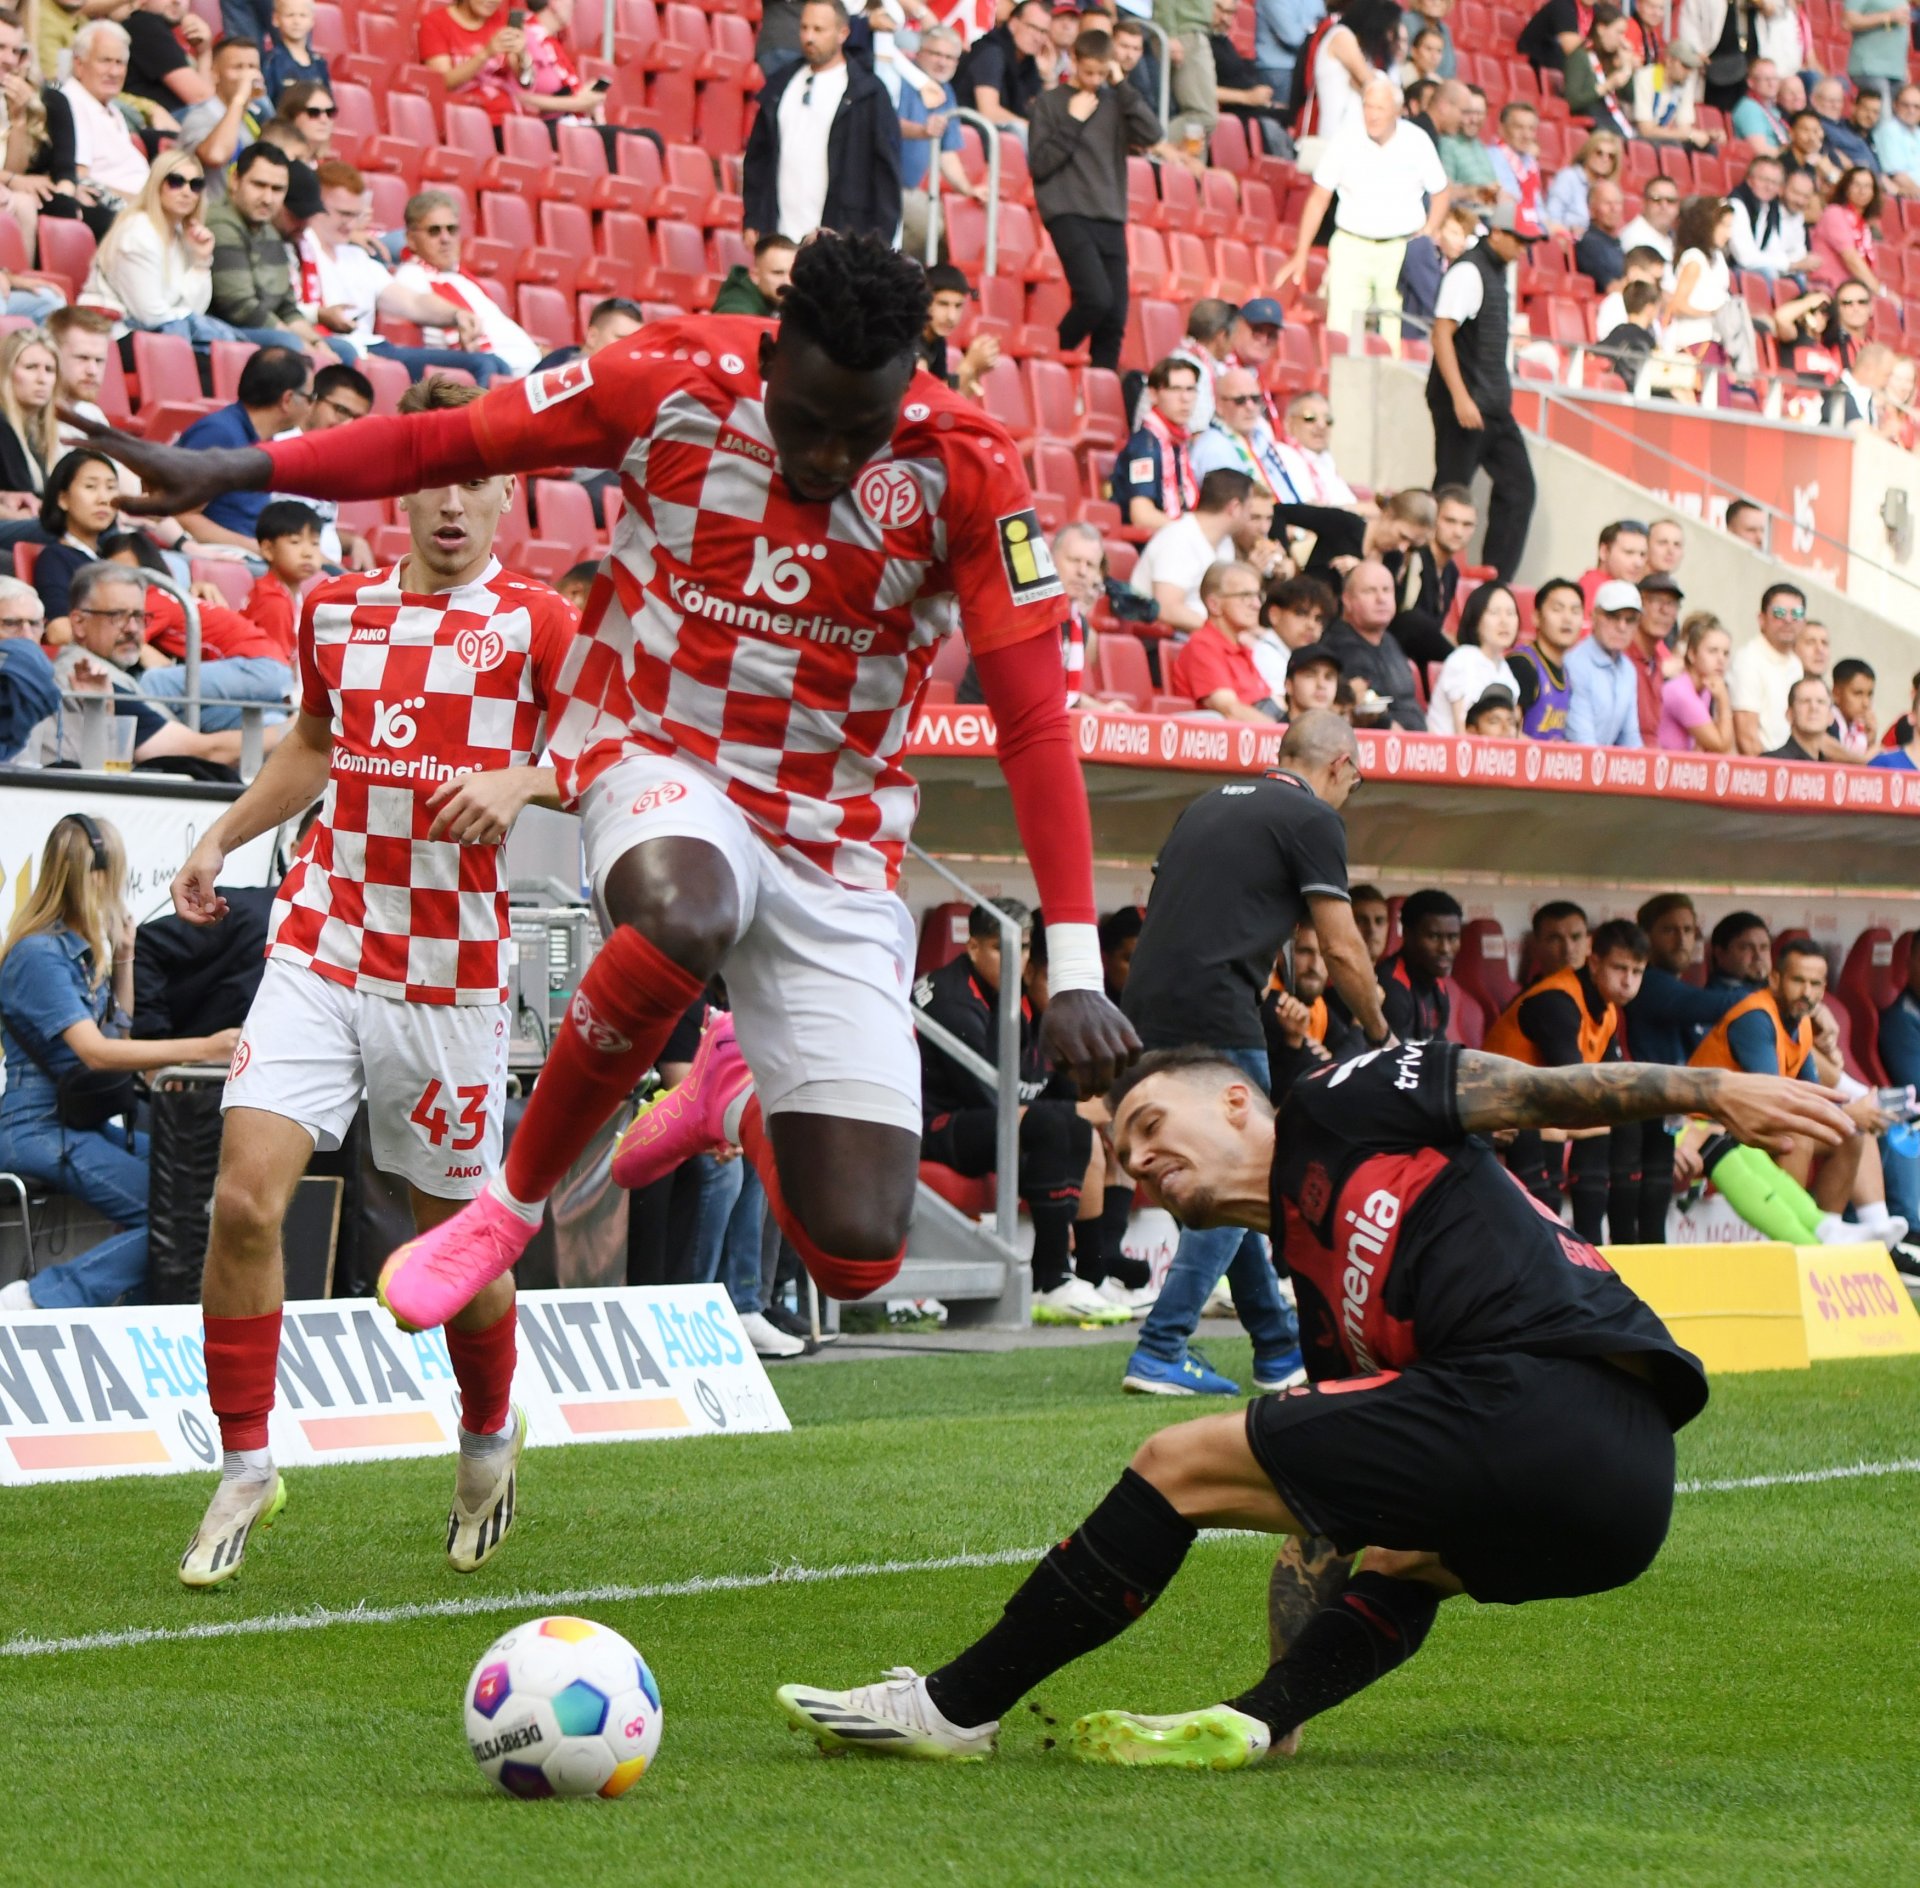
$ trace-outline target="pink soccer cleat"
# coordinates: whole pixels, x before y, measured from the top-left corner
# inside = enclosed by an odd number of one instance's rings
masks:
[[[398,1248],[381,1269],[376,1294],[403,1330],[418,1331],[440,1326],[464,1308],[484,1287],[511,1270],[538,1229],[484,1190],[449,1219]]]
[[[720,1012],[708,1023],[686,1079],[642,1108],[616,1145],[610,1170],[616,1184],[631,1191],[643,1188],[699,1154],[722,1151],[729,1143],[722,1124],[728,1107],[753,1080],[736,1041],[732,1016]]]

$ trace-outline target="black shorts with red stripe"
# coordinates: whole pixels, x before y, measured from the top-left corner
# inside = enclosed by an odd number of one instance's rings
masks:
[[[1648,1383],[1598,1358],[1513,1352],[1418,1363],[1401,1372],[1321,1382],[1253,1400],[1245,1416],[1249,1446],[1297,1520],[1347,1554],[1368,1546],[1436,1553],[1476,1600],[1502,1603],[1580,1596],[1627,1584],[1649,1567],[1668,1531],[1674,1494],[1675,1454],[1672,1426]]]

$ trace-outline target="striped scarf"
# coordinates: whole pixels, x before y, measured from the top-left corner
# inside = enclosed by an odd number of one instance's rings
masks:
[[[1170,520],[1192,510],[1198,499],[1198,481],[1193,472],[1188,451],[1189,433],[1184,429],[1174,429],[1156,408],[1150,406],[1143,419],[1143,428],[1159,445],[1161,456],[1162,510]]]

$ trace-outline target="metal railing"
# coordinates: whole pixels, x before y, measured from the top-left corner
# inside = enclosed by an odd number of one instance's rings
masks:
[[[1002,159],[999,128],[978,111],[962,106],[947,114],[952,119],[970,124],[978,130],[982,138],[988,174],[983,276],[996,273]],[[935,138],[929,159],[928,184],[929,209],[924,261],[930,267],[938,263],[943,219],[940,139]]]
[[[1144,33],[1152,35],[1158,42],[1158,113],[1163,137],[1168,136],[1172,94],[1171,79],[1172,63],[1170,54],[1171,38],[1167,31],[1151,20],[1130,15],[1128,24],[1139,26]]]
[[[911,1013],[915,1029],[982,1083],[996,1101],[996,1188],[995,1233],[1002,1243],[1012,1248],[1017,1236],[1020,1042],[1020,1004],[1021,926],[942,862],[909,841],[907,851],[975,906],[995,911],[1001,933],[1001,969],[997,1023],[997,1069],[915,1005]]]

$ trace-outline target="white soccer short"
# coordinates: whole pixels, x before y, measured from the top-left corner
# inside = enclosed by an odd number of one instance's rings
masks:
[[[378,1169],[438,1198],[471,1199],[501,1162],[509,1028],[507,1005],[426,1005],[359,992],[305,968],[270,959],[233,1056],[221,1108],[253,1108],[292,1120],[311,1134],[319,1152],[339,1147],[363,1098],[368,1102],[372,1156]]]
[[[906,906],[891,892],[849,890],[793,853],[767,842],[722,791],[695,770],[665,757],[632,754],[599,775],[581,804],[587,874],[605,927],[604,880],[617,859],[643,841],[671,837],[697,838],[719,850],[731,869],[738,895],[740,926],[722,968],[739,1040],[765,1114],[815,1112],[920,1130],[920,1064],[909,1007],[916,934]]]

